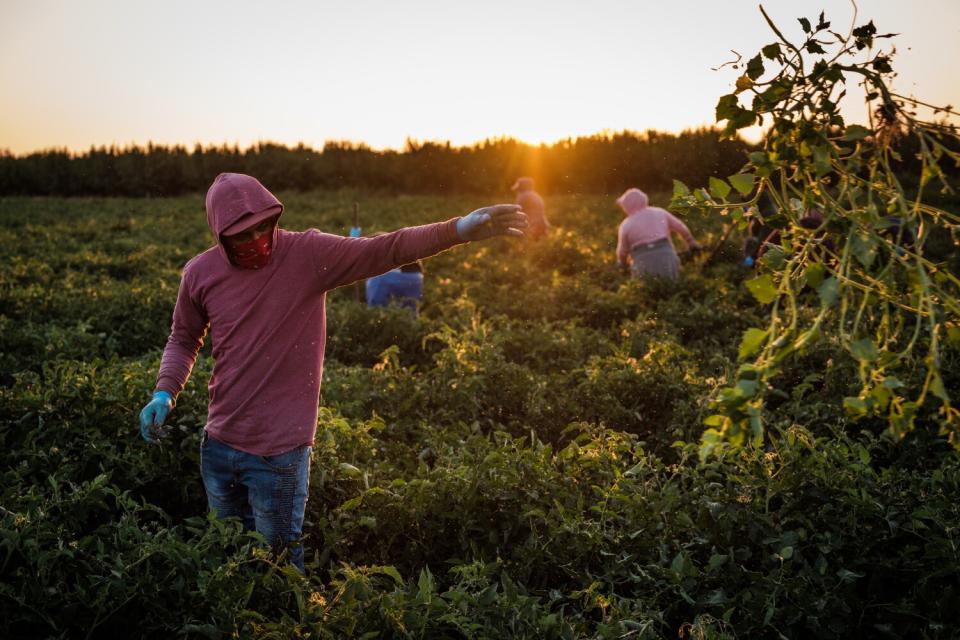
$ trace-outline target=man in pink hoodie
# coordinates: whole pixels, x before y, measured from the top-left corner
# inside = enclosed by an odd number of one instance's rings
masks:
[[[216,177],[206,196],[207,221],[217,244],[186,263],[153,397],[140,413],[141,435],[150,443],[165,435],[163,423],[187,381],[206,334],[210,333],[215,363],[209,383],[208,417],[201,444],[201,470],[210,508],[221,517],[241,517],[248,528],[260,531],[275,548],[291,546],[290,561],[303,571],[302,525],[307,497],[310,455],[316,430],[325,341],[325,292],[427,257],[464,242],[500,235],[522,236],[528,221],[516,205],[494,205],[445,222],[406,228],[374,238],[347,238],[312,230],[291,233],[277,226],[284,205],[253,177],[225,172]]]
[[[617,261],[620,266],[626,267],[630,259],[632,272],[635,277],[645,276],[657,276],[675,280],[679,274],[679,259],[671,241],[671,232],[681,235],[690,250],[699,250],[700,246],[693,237],[686,225],[666,210],[658,207],[649,206],[647,195],[639,189],[630,188],[615,201],[622,209],[626,217],[620,225],[618,230]]]
[[[534,190],[534,180],[529,177],[519,177],[511,188],[516,194],[516,202],[528,216],[529,226],[526,235],[530,238],[535,240],[547,235],[551,229],[545,214],[545,206],[543,198]]]

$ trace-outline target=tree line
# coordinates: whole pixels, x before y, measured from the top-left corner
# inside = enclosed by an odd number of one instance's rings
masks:
[[[549,145],[530,145],[511,138],[490,139],[470,146],[453,146],[449,143],[407,141],[403,150],[374,150],[362,143],[328,142],[319,150],[301,143],[293,147],[265,141],[242,150],[236,145],[202,146],[164,145],[93,147],[80,154],[54,148],[22,155],[0,151],[0,195],[111,196],[158,197],[205,191],[216,174],[227,171],[253,174],[273,190],[300,190],[354,188],[385,192],[434,194],[455,193],[491,193],[505,191],[520,174],[534,177],[540,190],[550,193],[616,193],[635,185],[649,191],[669,189],[675,177],[693,184],[704,184],[710,176],[725,176],[738,172],[752,147],[742,139],[722,140],[718,129],[702,128],[675,134],[653,131],[608,133],[563,140]]]

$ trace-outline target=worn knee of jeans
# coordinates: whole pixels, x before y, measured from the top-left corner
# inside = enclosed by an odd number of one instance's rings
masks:
[[[282,467],[267,463],[270,470],[267,474],[269,481],[261,486],[262,490],[257,492],[254,508],[258,528],[277,553],[289,548],[288,561],[302,571],[304,570],[303,547],[299,541],[301,536],[307,493],[310,447],[289,453],[291,459],[283,460]]]

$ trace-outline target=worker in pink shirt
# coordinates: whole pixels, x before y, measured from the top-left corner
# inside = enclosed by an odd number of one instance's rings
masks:
[[[522,207],[523,212],[527,214],[529,225],[526,234],[531,239],[538,239],[548,234],[550,230],[550,226],[545,214],[545,206],[543,198],[534,190],[534,180],[529,177],[519,177],[511,188],[516,194],[515,202]]]
[[[695,240],[686,225],[666,210],[658,207],[649,206],[647,195],[639,189],[630,188],[615,201],[623,210],[626,217],[620,225],[618,233],[617,260],[620,267],[626,267],[630,263],[632,273],[635,277],[648,276],[656,276],[675,280],[678,276],[680,262],[671,240],[671,233],[679,234],[684,240],[689,250],[698,250],[702,247]]]
[[[326,333],[325,320],[325,292],[441,252],[461,243],[501,235],[522,236],[528,221],[517,205],[494,205],[445,222],[406,228],[374,238],[341,237],[313,229],[295,233],[279,227],[284,205],[254,177],[226,172],[216,177],[206,196],[207,221],[217,244],[187,262],[183,271],[170,331],[152,398],[139,414],[142,438],[153,443],[166,434],[163,426],[190,374],[205,337],[209,331],[215,363],[209,382],[208,416],[201,443],[201,472],[210,508],[220,517],[241,517],[248,529],[260,531],[275,548],[290,547],[290,562],[303,571],[302,527],[307,497],[310,457],[316,429]]]

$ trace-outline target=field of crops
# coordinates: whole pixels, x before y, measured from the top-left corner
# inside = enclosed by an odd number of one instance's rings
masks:
[[[745,287],[734,233],[709,265],[703,257],[687,260],[677,285],[633,282],[614,267],[615,230],[621,215],[609,197],[559,196],[547,199],[555,234],[539,244],[504,239],[456,248],[426,262],[425,303],[419,320],[400,309],[369,310],[349,286],[329,296],[327,360],[306,520],[307,576],[276,562],[238,523],[208,519],[198,462],[211,362],[207,345],[171,418],[174,433],[161,448],[140,439],[136,416],[152,390],[184,262],[210,244],[201,195],[172,199],[0,198],[0,452],[0,637],[313,637],[512,638],[955,637],[960,627],[960,463],[950,447],[923,424],[899,444],[882,437],[883,422],[848,422],[841,399],[858,393],[857,363],[826,339],[785,365],[764,409],[771,444],[698,463],[698,442],[713,391],[731,382],[743,331],[762,324],[763,310]],[[497,199],[365,196],[361,201],[365,232],[446,219]],[[347,233],[356,193],[282,193],[285,227]],[[710,246],[722,233],[718,220],[687,219],[695,235]],[[956,350],[942,364],[948,386],[959,384]]]

